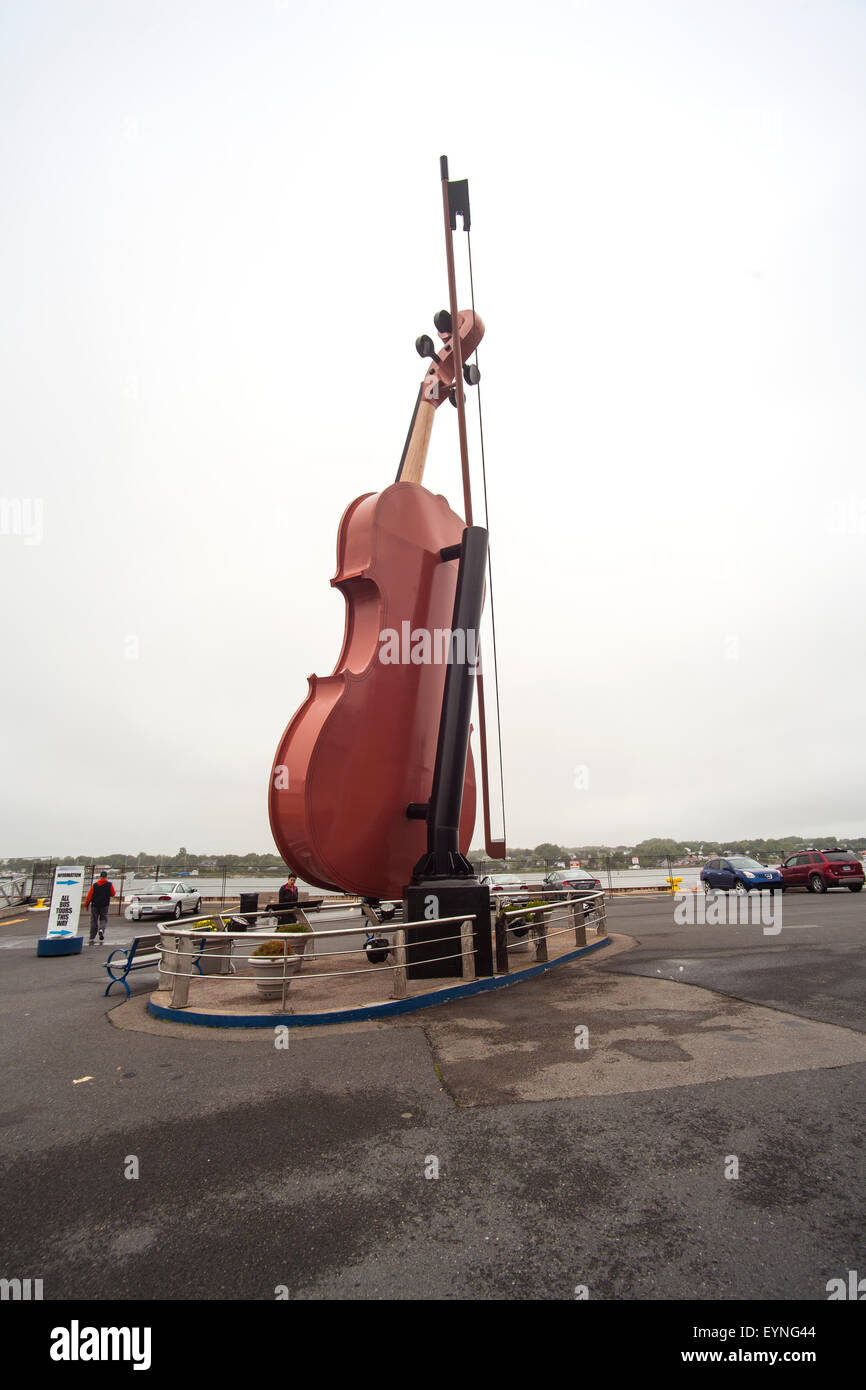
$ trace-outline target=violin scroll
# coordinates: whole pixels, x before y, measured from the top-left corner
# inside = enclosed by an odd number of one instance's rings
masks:
[[[440,310],[434,317],[434,324],[443,344],[437,353],[432,339],[425,334],[416,339],[416,349],[421,357],[432,359],[422,384],[421,399],[437,408],[447,398],[451,399],[456,375],[455,350],[452,315],[446,310]],[[458,312],[458,328],[461,366],[467,358],[476,349],[484,334],[483,320],[471,309]],[[476,385],[481,376],[476,364],[471,364],[462,369],[464,378],[469,385]]]

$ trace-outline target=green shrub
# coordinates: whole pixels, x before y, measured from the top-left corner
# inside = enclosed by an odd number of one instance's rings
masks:
[[[543,899],[538,899],[519,903],[509,903],[501,908],[498,915],[510,928],[512,924],[519,924],[524,920],[531,922],[539,923],[544,920],[542,914],[533,912],[530,910],[550,905]],[[519,909],[521,915],[515,914],[515,909]],[[528,914],[524,919],[523,913]]]
[[[527,909],[542,907],[551,905],[544,899],[540,899],[536,900],[531,900],[521,905]],[[544,917],[540,914],[536,914],[533,920],[542,921]]]
[[[296,943],[290,940],[286,943],[282,941],[270,940],[260,944],[251,952],[251,956],[278,957],[284,955],[284,944],[288,945],[288,954],[297,953],[301,948],[301,943]],[[290,932],[311,932],[312,928],[307,927],[281,926],[274,929],[278,933],[288,934]]]
[[[282,957],[284,954],[284,943],[273,941],[262,942],[256,949],[251,952],[251,956],[256,957]],[[292,954],[290,942],[288,954]]]

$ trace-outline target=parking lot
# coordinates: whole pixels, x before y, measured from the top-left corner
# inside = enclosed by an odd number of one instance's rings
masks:
[[[143,1011],[152,978],[133,976],[133,1001],[103,1000],[107,948],[130,937],[133,925],[112,917],[105,948],[62,959],[36,959],[40,914],[0,928],[2,1004],[8,1039],[2,1138],[5,1196],[2,1239],[6,1268],[44,1279],[46,1298],[272,1298],[280,1285],[294,1298],[570,1299],[582,1284],[592,1299],[827,1299],[826,1283],[862,1263],[863,1103],[866,1098],[866,904],[861,896],[785,894],[783,929],[769,938],[759,925],[676,926],[671,898],[614,898],[607,911],[615,949],[490,996],[448,1005],[400,1021],[293,1032],[286,1049],[269,1037],[162,1025]],[[130,1155],[138,1158],[138,1178],[125,1177]],[[740,1174],[725,1176],[733,1155]]]

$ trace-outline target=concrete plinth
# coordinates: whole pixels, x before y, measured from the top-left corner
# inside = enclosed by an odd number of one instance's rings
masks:
[[[475,972],[477,976],[492,976],[494,972],[490,923],[490,890],[473,879],[432,879],[408,885],[404,890],[404,923],[407,929],[407,979],[461,977],[460,921],[444,924],[436,919],[462,916],[473,921],[475,952]]]

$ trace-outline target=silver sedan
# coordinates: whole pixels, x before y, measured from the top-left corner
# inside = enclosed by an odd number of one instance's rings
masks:
[[[201,897],[199,887],[181,882],[166,881],[154,884],[153,888],[135,893],[130,900],[130,919],[137,921],[147,917],[171,916],[179,920],[186,912],[195,917],[201,910]]]

